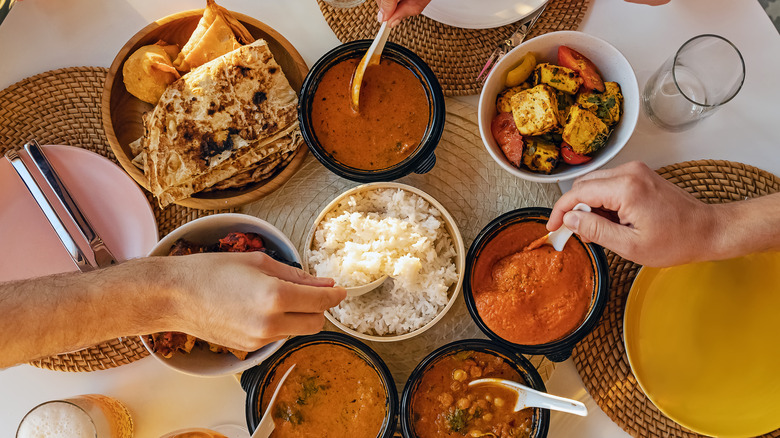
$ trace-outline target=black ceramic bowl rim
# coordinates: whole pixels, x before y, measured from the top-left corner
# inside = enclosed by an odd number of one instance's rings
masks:
[[[452,342],[441,347],[431,353],[422,360],[411,373],[402,393],[401,402],[399,413],[402,433],[405,438],[415,438],[412,421],[412,399],[422,377],[429,367],[441,358],[459,351],[469,350],[487,353],[500,356],[509,362],[513,367],[525,380],[530,387],[539,391],[546,392],[546,388],[542,379],[535,367],[524,357],[515,351],[500,344],[484,339],[467,339]],[[535,426],[530,438],[546,438],[549,429],[550,413],[549,409],[534,408],[533,422]]]
[[[272,379],[277,366],[288,356],[299,349],[312,344],[327,343],[342,345],[347,347],[354,351],[362,358],[376,371],[385,387],[387,395],[386,405],[387,413],[377,438],[392,438],[396,426],[398,405],[398,396],[395,383],[389,370],[380,356],[365,344],[354,338],[342,333],[327,331],[323,331],[313,335],[296,337],[289,340],[269,358],[260,364],[244,372],[241,376],[240,383],[247,395],[245,407],[247,425],[250,435],[256,429],[262,416],[257,407],[266,386]]]
[[[374,170],[364,170],[345,165],[332,158],[321,146],[312,128],[311,115],[314,95],[323,76],[332,66],[346,59],[361,57],[371,44],[373,40],[357,40],[337,47],[328,52],[316,62],[307,75],[302,85],[298,110],[298,118],[304,140],[313,154],[324,166],[337,175],[353,181],[364,182],[391,181],[412,173],[425,173],[432,169],[435,162],[435,150],[441,138],[445,121],[445,106],[443,93],[437,78],[427,64],[412,51],[400,45],[390,42],[386,44],[381,57],[393,60],[407,68],[419,79],[427,95],[430,110],[428,126],[419,146],[414,153],[399,163],[386,169]]]
[[[526,221],[537,221],[545,224],[551,213],[552,209],[541,207],[528,207],[510,211],[496,218],[483,228],[472,243],[467,253],[466,268],[463,285],[464,297],[468,311],[475,323],[485,335],[507,347],[524,354],[543,355],[555,362],[560,362],[569,358],[576,344],[592,331],[600,318],[608,300],[609,292],[609,277],[607,261],[602,247],[595,244],[582,242],[576,234],[571,237],[587,249],[594,271],[594,290],[589,311],[583,321],[574,331],[563,337],[547,343],[531,345],[517,344],[504,339],[491,330],[480,316],[474,301],[471,281],[477,256],[488,242],[496,236],[506,227],[513,224]]]

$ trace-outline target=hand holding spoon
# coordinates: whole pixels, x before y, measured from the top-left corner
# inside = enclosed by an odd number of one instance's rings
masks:
[[[563,225],[558,229],[551,232],[534,241],[525,248],[524,251],[530,251],[538,248],[545,244],[553,246],[556,251],[562,251],[568,239],[572,236],[573,232],[564,225]],[[590,212],[591,208],[587,205],[583,203],[578,203],[572,210]]]
[[[514,409],[515,413],[516,412],[528,407],[537,407],[569,413],[581,416],[587,416],[587,409],[585,405],[578,401],[556,396],[535,390],[519,383],[509,380],[493,378],[484,378],[475,380],[470,382],[469,386],[477,384],[487,384],[498,385],[513,390],[518,396]]]
[[[379,64],[382,51],[385,45],[390,32],[390,28],[385,20],[382,24],[376,36],[371,45],[359,63],[353,75],[350,86],[351,92],[351,104],[352,108],[355,112],[359,112],[359,96],[365,72],[368,66],[373,66]]]

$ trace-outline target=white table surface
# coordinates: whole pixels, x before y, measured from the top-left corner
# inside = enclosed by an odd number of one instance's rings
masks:
[[[611,42],[630,60],[642,87],[652,72],[688,38],[703,33],[717,33],[731,40],[744,54],[747,72],[744,87],[736,98],[690,131],[674,134],[659,130],[642,114],[632,139],[609,166],[640,159],[654,168],[681,161],[709,158],[741,161],[780,175],[780,84],[780,36],[756,0],[672,0],[670,4],[654,7],[627,3],[622,0],[593,0],[580,29]],[[0,437],[13,437],[18,423],[26,411],[42,401],[84,393],[100,393],[120,398],[129,408],[134,418],[137,438],[155,437],[178,428],[244,423],[244,393],[234,378],[194,378],[171,371],[150,358],[114,369],[88,373],[66,373],[43,370],[23,365],[0,371]],[[0,28],[0,89],[32,75],[53,69],[75,66],[109,66],[122,44],[149,22],[175,12],[203,7],[203,0],[25,0],[17,4]],[[314,0],[220,0],[220,5],[262,20],[282,33],[299,50],[309,65],[339,43],[323,19]],[[624,437],[628,436],[603,413],[587,393],[570,359],[559,365],[547,385],[550,392],[584,401],[591,414],[585,418],[553,413],[549,437]],[[476,97],[466,97],[463,101],[476,105]]]

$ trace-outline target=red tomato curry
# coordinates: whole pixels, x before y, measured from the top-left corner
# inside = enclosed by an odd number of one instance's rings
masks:
[[[516,393],[506,388],[488,384],[468,386],[469,382],[480,378],[491,377],[507,379],[523,384],[527,384],[516,370],[501,357],[488,353],[472,351],[462,351],[444,357],[437,361],[425,371],[413,396],[412,405],[412,421],[416,438],[431,438],[436,437],[453,438],[490,436],[499,437],[530,437],[533,418],[533,409],[529,408],[516,412],[512,412],[518,397]]]
[[[572,238],[560,253],[548,245],[527,251],[522,250],[530,243],[547,233],[545,225],[539,222],[529,221],[509,226],[487,243],[478,256],[472,280],[472,287],[475,304],[479,314],[486,325],[500,337],[514,343],[526,345],[536,345],[552,342],[573,332],[584,320],[590,307],[594,288],[594,272],[586,248]]]
[[[350,85],[352,76],[360,59],[354,58],[345,60],[331,67],[324,75],[316,90],[312,107],[312,117],[313,129],[323,149],[338,161],[348,166],[364,170],[376,170],[388,168],[399,163],[411,155],[419,146],[428,126],[430,109],[425,91],[419,79],[409,70],[396,62],[383,58],[379,65],[368,67],[365,73],[359,99],[359,113],[351,108]]]
[[[329,343],[320,343],[305,346],[293,352],[278,365],[272,380],[264,390],[260,412],[264,412],[271,397],[281,378],[292,365],[297,364],[282,386],[271,413],[276,428],[270,436],[275,438],[296,437],[325,437],[376,438],[385,420],[387,395],[386,390],[377,372],[351,349],[341,345]]]

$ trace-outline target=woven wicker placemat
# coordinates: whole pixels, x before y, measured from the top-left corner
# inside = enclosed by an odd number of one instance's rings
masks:
[[[107,69],[98,67],[74,67],[45,72],[23,80],[0,91],[0,155],[9,149],[18,149],[29,140],[35,139],[42,144],[60,144],[85,148],[118,163],[109,146],[102,126],[101,111],[101,97]],[[129,363],[149,355],[137,337],[126,337],[108,341],[95,346],[74,352],[43,358],[30,363],[35,366],[58,371],[91,371],[110,368]],[[152,206],[160,235],[165,235],[175,228],[195,218],[215,213],[216,211],[195,210],[175,205],[161,210],[150,194],[145,192]]]
[[[589,393],[605,413],[624,430],[634,437],[697,437],[701,436],[681,426],[661,413],[644,394],[630,369],[623,341],[623,316],[628,293],[640,266],[607,250],[611,282],[611,296],[601,320],[592,333],[576,346],[573,356],[574,363]],[[661,168],[657,172],[662,176],[707,203],[723,203],[761,196],[780,191],[780,177],[748,165],[726,161],[702,160],[680,163]],[[769,437],[780,437],[780,429],[764,436]]]
[[[499,42],[511,35],[519,27],[519,22],[500,27],[488,29],[467,29],[449,26],[421,15],[404,19],[391,33],[389,40],[411,49],[429,65],[436,75],[446,95],[453,96],[478,94],[482,86],[476,78],[492,52]],[[348,9],[335,8],[319,0],[320,8],[327,22],[341,42],[347,42],[359,39],[373,39],[380,27],[376,19],[378,8],[374,0],[367,0],[359,6]],[[527,37],[531,38],[549,32],[563,30],[576,30],[588,7],[590,0],[549,0],[547,7]]]
[[[478,130],[476,109],[453,99],[446,99],[447,114],[443,135],[435,153],[437,160],[434,169],[424,175],[412,174],[397,181],[421,189],[440,202],[455,219],[467,248],[479,232],[488,222],[507,211],[526,206],[552,206],[561,193],[557,185],[534,183],[514,177],[503,169],[492,159],[483,145]],[[313,156],[309,156],[299,171],[281,188],[259,201],[244,207],[244,212],[265,219],[280,229],[296,246],[300,254],[304,254],[304,241],[320,211],[335,197],[358,184],[336,176],[319,163]],[[460,339],[485,337],[471,319],[461,294],[449,312],[429,330],[411,339],[394,342],[366,342],[386,361],[400,392],[414,367],[431,351],[449,342]],[[552,363],[541,355],[528,357],[546,381],[554,367]],[[329,329],[339,331],[336,327],[329,324]]]

